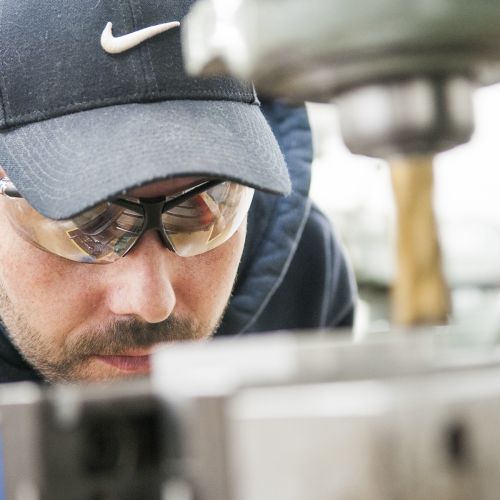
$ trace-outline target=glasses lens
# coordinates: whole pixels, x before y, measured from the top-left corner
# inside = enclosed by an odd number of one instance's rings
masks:
[[[70,260],[85,263],[111,263],[127,253],[141,235],[145,217],[141,205],[129,200],[103,203],[71,219],[65,220],[53,220],[45,217],[35,210],[22,198],[4,196],[4,206],[11,224],[21,237],[40,248]],[[197,255],[213,249],[227,241],[238,230],[248,211],[253,197],[254,189],[230,182],[224,182],[189,198],[162,213],[162,223],[167,237],[173,250],[179,255],[187,257]]]
[[[174,250],[178,255],[186,257],[198,255],[213,249],[227,241],[237,231],[244,219],[249,209],[253,197],[254,189],[231,182],[224,182],[186,200],[180,204],[175,206],[162,214],[162,220],[165,231]]]
[[[106,263],[113,262],[126,253],[140,235],[144,219],[143,215],[122,207],[106,202],[72,219],[58,221],[46,218],[33,209],[24,199],[5,197],[7,214],[15,230],[25,239],[43,249],[60,256],[77,262],[92,263]]]

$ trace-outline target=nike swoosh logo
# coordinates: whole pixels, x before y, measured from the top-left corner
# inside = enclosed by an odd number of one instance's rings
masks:
[[[180,26],[178,21],[161,24],[149,27],[118,37],[114,37],[112,33],[112,23],[108,22],[101,36],[101,46],[108,54],[116,54],[124,52],[137,46],[147,40],[161,33]]]

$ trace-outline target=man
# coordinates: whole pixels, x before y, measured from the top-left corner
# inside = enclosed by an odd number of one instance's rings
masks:
[[[0,3],[0,91],[0,164],[3,179],[0,186],[0,314],[3,324],[0,339],[0,376],[2,381],[34,380],[59,381],[101,380],[148,373],[151,350],[160,342],[281,329],[351,325],[353,314],[353,287],[343,255],[325,219],[308,201],[310,151],[310,133],[304,111],[276,103],[263,106],[275,136],[266,122],[251,85],[228,78],[193,79],[184,75],[180,31],[190,0],[78,1],[5,0]],[[291,183],[275,135],[285,155]]]

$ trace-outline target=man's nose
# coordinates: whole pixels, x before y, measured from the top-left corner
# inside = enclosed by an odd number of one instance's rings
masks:
[[[116,315],[134,316],[150,323],[157,323],[169,317],[175,307],[176,297],[172,284],[172,276],[173,270],[169,263],[172,257],[176,258],[164,245],[155,231],[147,231],[132,250],[124,257],[106,267],[110,271],[108,276],[109,282],[107,301],[109,309]]]

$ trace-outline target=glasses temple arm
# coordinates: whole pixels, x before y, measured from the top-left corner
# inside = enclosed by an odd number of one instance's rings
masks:
[[[178,205],[188,199],[211,188],[223,183],[227,181],[219,180],[212,180],[199,185],[165,202],[163,207],[162,212],[165,212]]]
[[[186,200],[196,195],[224,182],[223,180],[212,180],[196,186],[182,194],[171,199],[166,202],[163,208],[163,212],[164,212],[172,208]],[[23,198],[23,197],[9,179],[0,179],[0,195],[6,195],[15,198]],[[129,209],[135,212],[140,212],[138,205],[123,199],[119,198],[113,201],[113,203]]]
[[[5,195],[14,198],[24,198],[14,186],[12,182],[8,179],[6,178],[2,178],[4,179],[0,179],[0,193],[1,195]]]

